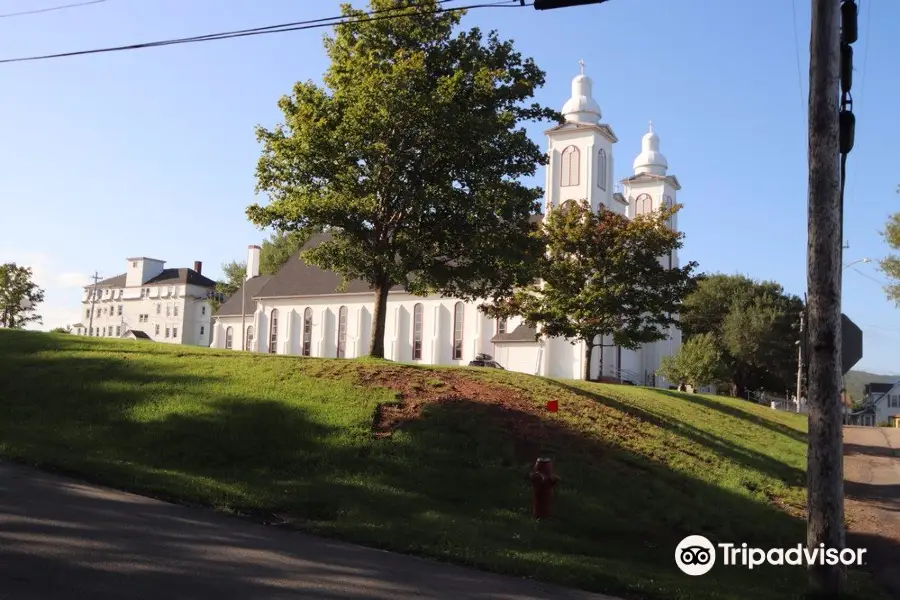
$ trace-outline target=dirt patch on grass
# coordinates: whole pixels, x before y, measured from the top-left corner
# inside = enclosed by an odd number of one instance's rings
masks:
[[[382,387],[396,392],[397,402],[378,405],[371,429],[376,437],[386,437],[406,424],[420,417],[423,409],[430,403],[468,402],[490,408],[477,416],[489,418],[501,425],[512,433],[516,444],[516,454],[530,457],[548,436],[548,427],[538,419],[524,419],[522,413],[532,416],[539,416],[544,409],[524,392],[509,387],[496,385],[449,372],[423,370],[380,368],[376,371],[362,367],[357,372],[358,380],[361,385]]]

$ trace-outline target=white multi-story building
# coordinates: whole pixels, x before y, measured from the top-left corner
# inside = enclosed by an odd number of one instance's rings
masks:
[[[374,293],[363,281],[353,281],[339,292],[340,276],[305,263],[299,256],[292,257],[274,276],[259,276],[259,246],[250,246],[245,287],[221,306],[214,319],[212,347],[304,356],[350,358],[367,353],[374,317]],[[467,302],[437,296],[417,297],[398,287],[389,292],[386,324],[385,359],[426,364],[465,365],[480,353],[491,354],[506,369],[555,377],[582,378],[585,344],[560,338],[550,338],[523,323],[521,319],[492,320],[478,310],[479,301]],[[601,122],[601,109],[592,96],[591,80],[582,73],[572,81],[572,95],[563,108],[565,122],[547,130],[549,163],[546,169],[545,202],[548,212],[568,201],[586,200],[595,211],[601,206],[630,218],[673,204],[680,186],[659,149],[659,136],[651,129],[642,139],[642,149],[633,162],[633,172],[622,181],[622,193],[615,192],[613,182],[613,144],[618,141],[610,126]],[[673,327],[667,331],[667,339],[633,350],[614,346],[607,340],[603,347],[603,370],[600,374],[600,350],[593,351],[590,377],[613,376],[642,384],[669,385],[654,375],[663,357],[677,351],[681,342],[681,331]],[[660,259],[671,268],[680,266],[677,253]],[[312,237],[308,245],[318,245],[326,236]],[[674,217],[670,226],[678,228]]]
[[[127,337],[149,339],[163,343],[209,346],[211,338],[211,313],[210,298],[215,292],[215,282],[202,275],[202,262],[194,262],[194,268],[165,268],[165,261],[143,257],[127,258],[126,272],[85,287],[82,302],[82,322],[73,327],[75,334],[99,337]]]

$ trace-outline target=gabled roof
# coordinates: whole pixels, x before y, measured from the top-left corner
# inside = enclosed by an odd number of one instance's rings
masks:
[[[513,330],[514,331],[494,335],[491,341],[494,343],[516,343],[529,342],[533,343],[537,341],[536,336],[537,332],[535,328],[527,326],[525,323],[522,323]]]
[[[570,131],[574,132],[577,131],[592,130],[596,131],[614,143],[618,142],[618,139],[608,124],[590,124],[565,122],[554,126],[549,129],[545,130],[544,134],[557,133],[561,133]]]
[[[367,282],[356,280],[349,282],[341,292],[336,291],[342,280],[341,276],[332,271],[324,270],[305,262],[300,256],[303,251],[317,247],[331,238],[330,234],[314,234],[309,240],[295,255],[291,257],[271,279],[254,296],[258,298],[274,298],[319,296],[341,294],[358,294],[371,292],[370,286]],[[394,286],[391,291],[403,290],[403,286]]]
[[[148,334],[143,331],[139,330],[130,330],[124,335],[131,335],[137,339],[144,339],[149,340],[152,338]]]
[[[891,393],[900,388],[900,381],[893,383],[871,383],[866,385],[865,389],[870,390],[866,398],[866,404],[876,405]]]
[[[679,181],[674,175],[658,175],[650,173],[640,173],[625,178],[621,180],[624,183],[631,183],[653,181],[668,181],[676,190],[680,190],[681,188]]]
[[[162,285],[185,284],[195,285],[203,287],[215,287],[215,282],[190,268],[173,268],[169,269],[164,269],[161,273],[141,285]],[[121,288],[126,286],[126,274],[122,274],[103,280],[97,283],[97,287],[117,287]],[[86,285],[85,289],[93,288],[93,285]]]
[[[203,287],[215,287],[216,282],[204,276],[191,268],[173,268],[171,269],[165,269],[158,275],[145,282],[143,285],[186,284],[195,285]]]
[[[219,308],[213,315],[217,317],[226,316],[241,316],[242,302],[244,305],[245,315],[251,315],[256,311],[257,301],[253,298],[258,295],[261,289],[274,277],[270,275],[264,275],[252,278],[244,282],[244,296],[242,297],[241,290],[231,295]]]
[[[124,287],[126,280],[126,274],[123,273],[119,275],[99,281],[96,285],[98,287]],[[94,285],[86,285],[85,288],[92,288]]]

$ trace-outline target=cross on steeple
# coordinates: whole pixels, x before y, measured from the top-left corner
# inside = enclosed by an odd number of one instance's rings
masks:
[[[653,123],[651,119],[649,122],[649,130],[652,134],[653,130]]]
[[[580,74],[584,76],[585,61],[582,59],[578,61],[580,66]]]

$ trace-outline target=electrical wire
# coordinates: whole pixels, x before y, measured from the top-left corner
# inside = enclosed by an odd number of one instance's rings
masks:
[[[210,41],[305,30],[342,25],[357,21],[358,17],[339,16],[239,30],[127,45],[51,54],[0,60],[0,64],[44,60],[105,53],[117,52],[172,45]],[[439,8],[434,10],[396,13],[396,11],[414,8],[422,5],[412,5],[364,12],[359,16],[368,17],[365,21],[376,21],[408,17],[415,14],[432,15],[481,8],[520,8],[526,5],[518,3],[511,4],[517,0],[502,0],[494,3],[471,4],[465,6],[449,8]],[[455,0],[440,0],[437,4],[442,4]],[[394,14],[378,14],[388,12]]]
[[[806,118],[807,108],[804,98],[801,64],[799,46],[799,42],[797,32],[797,23],[796,0],[791,0],[791,4],[793,19],[793,35],[795,47],[795,52],[798,80],[798,87],[800,95],[801,107],[801,114]]]
[[[891,285],[886,282],[873,276],[867,274],[861,271],[855,267],[851,267],[849,268],[865,278],[877,283],[883,286]]]
[[[51,12],[86,6],[102,3],[108,0],[88,0],[81,2],[75,3],[25,11],[10,13],[0,14],[0,18],[10,18]]]

